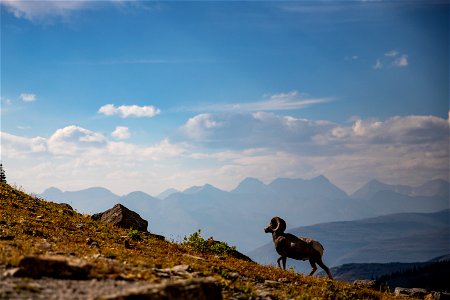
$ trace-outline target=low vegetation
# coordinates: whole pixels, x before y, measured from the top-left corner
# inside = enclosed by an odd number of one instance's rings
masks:
[[[323,278],[310,277],[277,268],[273,266],[264,266],[234,258],[226,253],[232,248],[225,243],[212,243],[202,237],[199,231],[186,238],[181,244],[161,240],[149,234],[117,228],[92,219],[87,215],[83,215],[61,205],[30,196],[4,183],[1,183],[0,198],[0,271],[17,266],[21,258],[29,255],[52,254],[66,255],[83,259],[93,265],[90,275],[91,278],[110,278],[158,282],[162,280],[154,273],[154,269],[169,268],[182,264],[187,264],[198,274],[215,277],[222,288],[224,298],[229,298],[237,293],[244,298],[255,297],[262,286],[273,286],[270,290],[271,297],[281,299],[291,298],[298,299],[390,299],[394,298],[391,294],[378,292]]]

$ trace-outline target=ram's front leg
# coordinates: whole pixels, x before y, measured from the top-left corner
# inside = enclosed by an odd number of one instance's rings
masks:
[[[283,267],[283,269],[286,269],[286,259],[288,259],[284,256],[280,256],[277,261],[279,268],[282,268],[280,262],[281,261],[282,261]]]
[[[277,259],[278,267],[281,268],[282,268],[280,261],[284,260],[283,259],[283,256],[281,256]]]

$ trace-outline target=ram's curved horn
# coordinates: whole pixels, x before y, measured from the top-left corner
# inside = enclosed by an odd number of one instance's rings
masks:
[[[278,233],[283,233],[286,229],[286,223],[282,218],[278,217],[273,217],[271,221],[271,224],[275,224],[275,226],[274,231]]]

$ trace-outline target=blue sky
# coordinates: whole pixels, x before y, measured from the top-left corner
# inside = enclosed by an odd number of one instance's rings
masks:
[[[248,175],[269,182],[278,177],[310,178],[322,174],[347,191],[352,191],[373,177],[392,183],[417,185],[434,178],[448,178],[449,48],[449,6],[447,1],[325,1],[269,2],[37,1],[6,0],[1,2],[1,106],[2,158],[9,180],[36,193],[52,185],[70,190],[93,186],[104,186],[120,194],[140,189],[154,195],[170,187],[181,188],[209,183],[228,190]]]

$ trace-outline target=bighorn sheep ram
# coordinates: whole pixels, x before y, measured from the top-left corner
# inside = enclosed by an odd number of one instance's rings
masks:
[[[286,261],[287,257],[298,260],[309,260],[312,270],[309,275],[313,275],[317,268],[316,263],[325,271],[330,279],[334,279],[333,278],[329,269],[323,262],[322,259],[324,248],[320,243],[314,240],[306,238],[299,238],[291,234],[284,232],[286,228],[286,222],[282,219],[278,217],[271,218],[269,225],[265,229],[266,233],[272,233],[273,241],[277,252],[280,256],[277,261],[279,267],[281,268],[280,261],[283,263],[283,269],[286,269]]]

